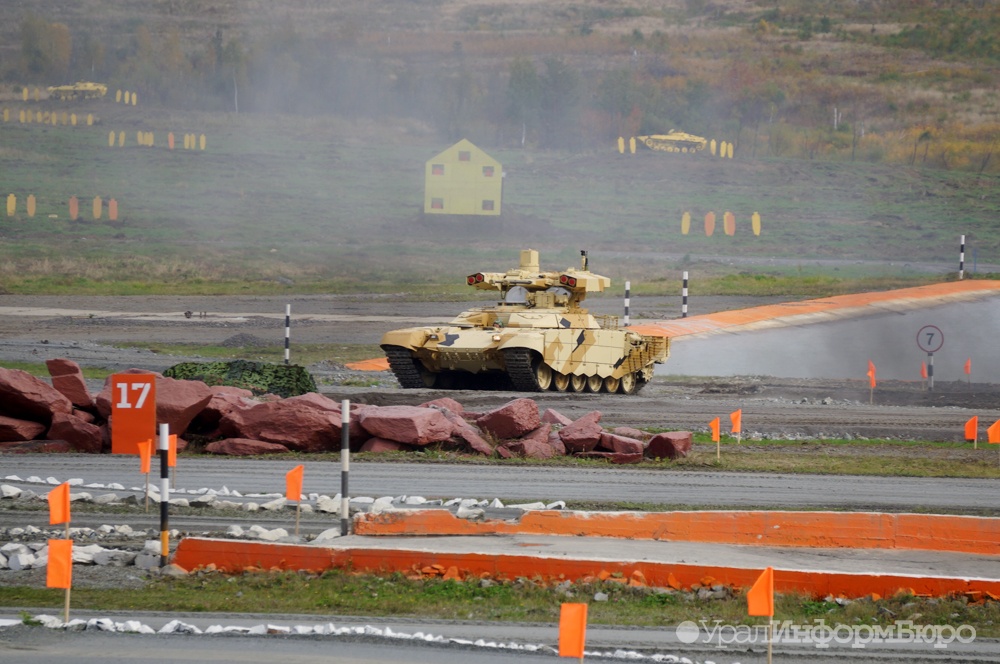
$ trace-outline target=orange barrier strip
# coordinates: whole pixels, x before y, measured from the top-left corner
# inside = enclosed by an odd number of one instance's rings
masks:
[[[222,571],[239,572],[249,567],[318,571],[333,568],[381,574],[396,572],[406,573],[429,566],[457,567],[462,577],[489,575],[496,578],[515,578],[524,576],[555,582],[563,580],[579,581],[588,577],[598,578],[609,573],[628,579],[637,571],[642,573],[647,586],[666,587],[676,583],[686,589],[709,575],[718,583],[734,587],[750,587],[761,571],[757,569],[666,563],[624,562],[557,559],[531,556],[443,553],[405,550],[365,549],[333,550],[301,545],[247,542],[196,538],[185,538],[179,543],[172,562],[190,571],[212,564]],[[779,592],[800,592],[816,597],[832,594],[836,596],[860,597],[876,593],[883,596],[891,596],[902,590],[917,595],[942,596],[952,594],[989,593],[1000,596],[1000,580],[869,574],[853,574],[816,571],[775,570],[775,590]]]
[[[563,511],[533,511],[525,513],[519,521],[494,520],[475,522],[457,518],[447,510],[411,510],[370,515],[362,513],[355,518],[355,533],[359,535],[475,535],[510,534],[583,536],[720,543],[725,544],[825,548],[914,549],[995,555],[1000,549],[1000,519],[967,516],[831,512],[709,511],[646,513],[635,512],[607,513]]]
[[[348,369],[360,371],[389,371],[389,366],[387,358],[383,357],[381,358],[374,358],[348,363],[345,365]]]
[[[645,335],[675,337],[742,327],[785,319],[838,312],[845,315],[855,309],[859,314],[866,308],[881,305],[887,309],[894,303],[901,307],[931,306],[936,299],[942,303],[950,300],[989,295],[1000,290],[1000,281],[988,280],[964,280],[886,291],[851,294],[818,299],[777,304],[689,317],[682,319],[658,321],[629,326],[631,330]]]

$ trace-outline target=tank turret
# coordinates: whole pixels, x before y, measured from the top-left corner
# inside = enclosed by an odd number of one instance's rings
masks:
[[[560,271],[542,271],[537,250],[521,250],[519,267],[503,272],[479,272],[466,276],[466,283],[478,289],[500,291],[501,298],[496,305],[464,311],[446,327],[407,328],[386,333],[380,342],[393,371],[403,388],[417,387],[577,391],[634,393],[653,377],[653,364],[663,362],[668,354],[668,340],[619,329],[617,316],[595,316],[580,305],[589,292],[602,292],[611,286],[610,278],[590,272],[587,253],[581,250],[581,266]]]

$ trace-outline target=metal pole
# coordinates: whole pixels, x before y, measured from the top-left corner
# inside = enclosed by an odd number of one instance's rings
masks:
[[[626,281],[625,284],[624,315],[624,324],[626,327],[629,326],[630,318],[630,281]]]
[[[686,319],[688,310],[688,272],[684,271],[682,274],[682,310],[681,317]]]
[[[933,391],[934,383],[934,374],[933,353],[929,351],[928,356],[928,391]]]
[[[965,243],[965,236],[964,234],[960,236],[960,257],[958,275],[958,279],[961,280],[964,278],[964,265]]]
[[[350,401],[345,399],[341,401],[342,416],[341,421],[342,425],[341,436],[341,458],[342,464],[341,487],[341,535],[347,536],[349,529],[349,506],[348,487],[349,465],[349,443]]]
[[[160,460],[160,536],[161,548],[160,567],[166,566],[169,553],[169,527],[168,523],[169,489],[169,424],[161,423],[159,427],[159,444],[158,448]]]
[[[290,314],[291,308],[290,304],[286,304],[285,321],[284,357],[284,364],[289,366],[290,360]]]

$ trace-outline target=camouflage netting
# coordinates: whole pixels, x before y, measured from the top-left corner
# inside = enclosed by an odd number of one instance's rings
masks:
[[[200,363],[190,362],[177,364],[164,371],[163,375],[170,378],[189,380],[201,380],[210,386],[221,385],[234,386],[250,390],[256,395],[271,393],[285,398],[317,391],[316,385],[311,375],[301,366],[238,360]]]

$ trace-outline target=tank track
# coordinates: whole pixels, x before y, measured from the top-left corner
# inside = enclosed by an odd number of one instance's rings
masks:
[[[410,389],[428,387],[417,365],[417,361],[409,350],[398,346],[386,346],[384,349],[390,368],[402,387]]]
[[[541,391],[534,373],[531,350],[522,348],[512,348],[504,350],[504,359],[508,376],[515,390],[526,392],[537,392]]]

